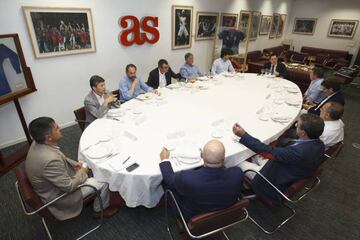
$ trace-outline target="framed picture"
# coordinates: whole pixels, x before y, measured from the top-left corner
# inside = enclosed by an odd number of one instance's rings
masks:
[[[36,91],[35,85],[31,73],[30,68],[26,64],[19,38],[17,34],[8,34],[4,35],[0,35],[0,104],[6,103],[11,101],[15,99],[30,93]]]
[[[173,5],[172,8],[172,49],[177,49],[190,48],[192,43],[192,23],[193,7],[191,6]]]
[[[221,13],[221,17],[220,28],[237,28],[238,26],[238,14],[225,13]]]
[[[312,35],[314,34],[315,29],[317,21],[317,19],[315,18],[295,18],[293,29],[293,34],[297,34]]]
[[[239,26],[239,30],[243,32],[246,36],[249,27],[249,23],[251,14],[251,11],[247,11],[243,10],[241,12],[240,10]]]
[[[202,12],[197,12],[196,23],[196,32],[195,39],[198,40],[213,40],[215,37],[217,29],[219,15],[218,13]]]
[[[277,33],[278,28],[280,19],[280,14],[276,13],[275,14],[274,12],[273,17],[270,30],[269,36],[270,40],[271,38],[275,38]]]
[[[255,11],[252,12],[251,23],[251,30],[249,36],[250,34],[249,40],[251,40],[252,41],[257,39],[258,33],[259,28],[261,19],[261,12]]]
[[[22,7],[27,24],[29,34],[32,42],[34,53],[36,58],[43,58],[92,52],[96,51],[95,41],[91,11],[89,8],[58,8],[36,7]]]
[[[348,38],[352,39],[353,38],[356,31],[357,26],[359,21],[357,20],[346,20],[336,19],[332,19],[330,25],[328,32],[328,36],[331,37],[344,38]]]
[[[285,14],[281,14],[279,20],[278,28],[277,29],[276,38],[280,38],[283,34],[284,27],[286,20],[287,15]]]
[[[261,21],[259,29],[259,35],[267,35],[269,34],[272,20],[272,15],[262,15],[261,17]]]

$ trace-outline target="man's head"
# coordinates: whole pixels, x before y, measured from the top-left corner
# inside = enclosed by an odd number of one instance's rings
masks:
[[[323,68],[319,67],[316,67],[310,71],[310,78],[311,80],[322,79],[324,76],[324,72]]]
[[[136,73],[137,69],[135,65],[133,64],[128,64],[126,67],[126,73],[129,78],[133,80],[137,79],[136,78]]]
[[[338,78],[334,76],[329,76],[331,77],[326,78],[321,84],[323,88],[323,92],[328,96],[332,95],[333,94],[341,89],[341,85]]]
[[[100,96],[102,96],[105,92],[105,80],[101,77],[97,75],[95,75],[90,78],[90,86],[93,91]]]
[[[158,67],[161,73],[163,74],[167,72],[168,72],[169,68],[168,62],[164,59],[160,59],[158,62]]]
[[[220,51],[222,52],[221,53],[220,57],[225,61],[227,61],[229,58],[230,54],[231,54],[229,50],[224,49]]]
[[[205,145],[202,151],[201,155],[204,161],[204,166],[214,168],[218,168],[223,166],[224,165],[225,155],[225,148],[223,144],[220,141],[216,140],[212,140],[205,144]]]
[[[325,121],[335,121],[341,118],[343,114],[344,110],[344,106],[342,104],[335,102],[326,102],[320,109],[320,117]]]
[[[314,114],[307,113],[301,115],[297,123],[296,133],[299,138],[304,140],[309,139],[317,139],[322,135],[324,128],[324,121],[318,116]]]
[[[191,65],[193,64],[194,60],[193,54],[191,53],[186,53],[185,56],[185,60],[186,64]]]
[[[278,58],[277,54],[273,53],[270,55],[270,60],[271,64],[276,65],[278,62]]]
[[[36,143],[43,144],[57,144],[57,143],[62,136],[60,129],[58,125],[54,120],[54,119],[47,117],[40,117],[38,118],[33,120],[29,125],[29,130],[32,137]]]

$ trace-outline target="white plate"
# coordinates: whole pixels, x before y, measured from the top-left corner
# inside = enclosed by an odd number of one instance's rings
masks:
[[[233,77],[236,75],[234,73],[230,73],[227,72],[223,73],[223,76],[228,77]]]
[[[102,142],[107,142],[111,140],[111,136],[109,135],[103,135],[99,137],[99,141]]]
[[[285,123],[289,122],[291,118],[288,116],[276,113],[275,115],[274,113],[271,117],[272,120],[276,122]]]
[[[181,162],[185,164],[194,164],[200,162],[201,159],[199,158],[187,158],[177,157],[177,159]]]
[[[301,101],[294,99],[287,99],[286,102],[286,104],[293,106],[297,106],[301,105]]]
[[[217,138],[218,138],[218,139],[223,137],[223,131],[219,130],[215,130],[217,131],[212,132],[212,137]]]
[[[291,93],[298,93],[298,89],[296,88],[287,88],[287,91]]]
[[[110,146],[104,145],[94,145],[96,146],[92,147],[88,150],[87,151],[86,155],[91,158],[96,159],[105,158],[103,157],[109,156],[112,152],[112,150]]]
[[[120,117],[125,115],[125,110],[123,109],[110,109],[107,113],[108,116],[111,117]]]
[[[208,88],[208,86],[204,86],[202,85],[197,87],[199,88],[197,89],[203,90],[207,90]]]
[[[268,121],[269,120],[269,116],[264,114],[259,116],[259,120],[264,121]]]
[[[170,89],[177,89],[181,87],[180,84],[176,83],[172,84],[171,84],[167,86],[166,87]]]
[[[269,74],[265,76],[269,77],[267,78],[275,78],[277,76]]]
[[[204,81],[208,81],[209,79],[209,77],[205,76],[201,76],[203,77],[197,77],[197,80]]]
[[[284,103],[284,99],[279,98],[275,98],[277,99],[274,99],[274,103],[276,104],[280,104]]]
[[[145,94],[141,94],[135,98],[141,100],[143,101],[148,100],[150,100],[153,96],[153,94],[151,93],[146,93]]]
[[[157,95],[156,100],[163,100],[165,98],[162,96],[158,96]]]

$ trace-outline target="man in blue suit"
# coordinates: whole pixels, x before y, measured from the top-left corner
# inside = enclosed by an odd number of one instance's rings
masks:
[[[310,176],[315,172],[319,165],[324,154],[325,147],[323,143],[319,138],[323,132],[324,126],[323,120],[317,115],[307,113],[300,116],[297,126],[296,131],[298,138],[294,144],[286,147],[272,147],[264,144],[249,134],[239,125],[235,124],[233,128],[233,133],[241,138],[239,142],[256,153],[265,152],[273,155],[274,160],[268,160],[265,164],[261,165],[254,163],[245,161],[240,164],[240,168],[244,171],[250,169],[259,171],[273,184],[281,191],[286,190],[293,182]],[[263,180],[257,175],[249,173],[245,175],[252,178],[252,188],[256,194],[272,203],[276,204],[282,201],[281,197]]]
[[[176,196],[183,214],[186,220],[198,214],[224,209],[234,204],[240,196],[243,180],[243,173],[239,167],[224,168],[225,150],[224,146],[220,141],[212,140],[207,143],[200,154],[204,161],[204,166],[198,169],[182,171],[174,173],[170,162],[166,161],[169,157],[169,151],[164,148],[160,155],[161,160],[160,167],[163,178],[164,185],[170,189]]]

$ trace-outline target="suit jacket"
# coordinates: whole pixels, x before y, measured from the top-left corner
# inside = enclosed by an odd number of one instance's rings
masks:
[[[105,107],[99,103],[95,94],[92,90],[85,98],[84,103],[85,110],[86,116],[86,120],[85,127],[86,127],[91,124],[90,123],[99,118],[101,118],[108,112],[109,108],[116,108],[120,107],[120,105],[119,101],[115,103],[111,103],[106,107]],[[106,92],[104,97],[106,97],[110,93]]]
[[[279,62],[278,61],[275,71],[278,72],[281,77],[286,78],[287,78],[288,74],[286,66],[283,63]],[[268,62],[264,64],[264,68],[267,69],[271,70],[271,62]]]
[[[153,89],[157,89],[159,86],[159,70],[160,69],[156,68],[149,73],[148,82],[147,80],[147,85],[153,88]],[[180,74],[175,74],[170,67],[167,73],[165,73],[166,82],[166,86],[167,85],[171,84],[171,78],[175,78],[177,79],[181,78]]]
[[[162,174],[164,183],[172,190],[173,190],[178,197],[179,204],[186,219],[188,220],[192,217],[198,214],[213,211],[224,209],[234,204],[237,200],[239,198],[243,180],[243,173],[240,168],[236,167],[226,168],[214,168],[204,167],[194,170],[190,170],[174,173],[172,168],[170,162],[166,161],[160,163],[160,167]]]
[[[317,105],[309,109],[308,108],[308,113],[312,113],[318,115],[320,115],[320,109],[325,103],[330,102],[335,102],[339,103],[343,105],[345,104],[345,99],[343,94],[339,91],[337,91],[337,92],[325,101],[326,97],[319,103],[317,103]]]
[[[54,199],[63,193],[72,191],[85,182],[88,176],[82,171],[76,171],[72,166],[77,162],[66,157],[57,147],[44,144],[39,144],[34,141],[29,150],[25,163],[25,171],[29,179],[34,190],[43,202],[46,203]],[[48,208],[51,213],[59,220],[64,220],[72,218],[80,214],[83,204],[82,192],[78,190],[73,193],[59,200]]]
[[[318,139],[310,141],[307,141],[285,147],[272,147],[264,144],[247,133],[245,133],[240,140],[241,143],[256,153],[265,152],[272,154],[274,156],[274,160],[269,160],[260,171],[265,177],[279,189],[282,191],[286,190],[293,182],[311,176],[318,167],[324,154],[325,147],[322,141]],[[255,193],[273,203],[278,203],[283,200],[268,184],[257,175],[256,174],[252,182],[252,187]]]

